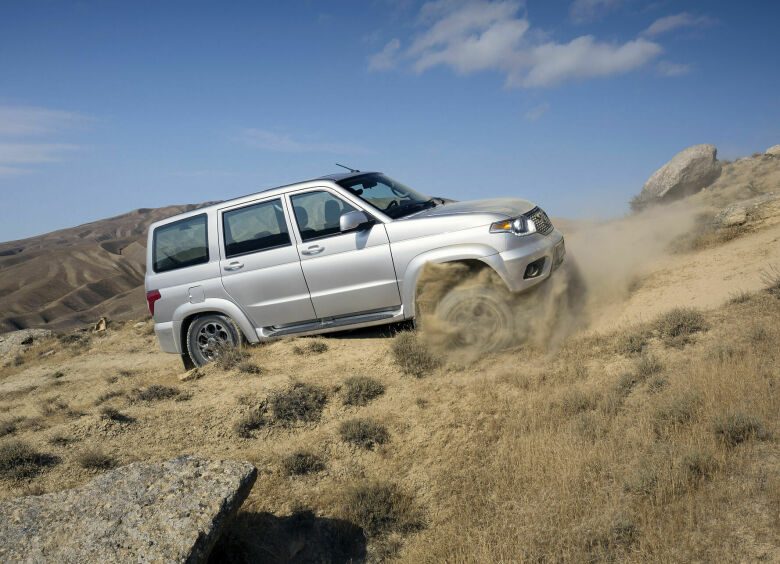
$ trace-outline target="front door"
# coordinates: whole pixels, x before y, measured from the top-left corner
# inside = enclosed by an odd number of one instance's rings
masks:
[[[313,320],[316,316],[303,275],[297,249],[290,238],[290,227],[285,215],[281,199],[276,198],[227,209],[221,212],[222,248],[222,259],[220,263],[223,285],[228,294],[238,303],[258,328],[290,324]]]
[[[339,232],[339,219],[341,214],[357,209],[333,193],[322,188],[295,193],[289,196],[300,238],[298,248],[302,267],[317,317],[321,319],[379,310],[400,306],[401,300],[389,246],[389,241],[384,225],[377,223],[365,229],[344,233]]]

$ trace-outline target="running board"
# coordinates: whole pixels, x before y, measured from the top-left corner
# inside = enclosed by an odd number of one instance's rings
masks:
[[[334,329],[336,328],[375,322],[400,317],[403,315],[403,306],[395,308],[342,317],[331,318],[327,318],[316,321],[284,326],[275,326],[262,328],[257,331],[260,337],[270,338],[299,333],[306,333]]]

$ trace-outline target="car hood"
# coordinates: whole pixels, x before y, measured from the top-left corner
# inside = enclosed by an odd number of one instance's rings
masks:
[[[493,214],[509,218],[518,216],[531,210],[536,206],[529,201],[517,198],[499,198],[497,199],[487,199],[457,202],[448,203],[408,216],[410,218],[419,219],[425,217],[430,217],[463,214]]]

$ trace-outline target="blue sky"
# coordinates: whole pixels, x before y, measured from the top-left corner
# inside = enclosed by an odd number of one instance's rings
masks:
[[[516,196],[534,200],[554,216],[587,218],[617,216],[653,171],[685,147],[703,142],[717,145],[721,159],[745,156],[780,142],[779,4],[775,2],[641,2],[637,0],[501,1],[226,2],[4,1],[0,5],[0,240],[12,240],[115,215],[137,208],[224,199],[338,170],[335,161],[366,170],[380,170],[425,193],[459,199]]]

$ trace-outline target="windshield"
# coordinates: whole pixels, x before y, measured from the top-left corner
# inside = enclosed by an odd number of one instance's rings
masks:
[[[368,173],[338,181],[338,184],[371,205],[383,212],[390,217],[395,219],[409,215],[427,208],[436,206],[437,202],[380,173]]]

